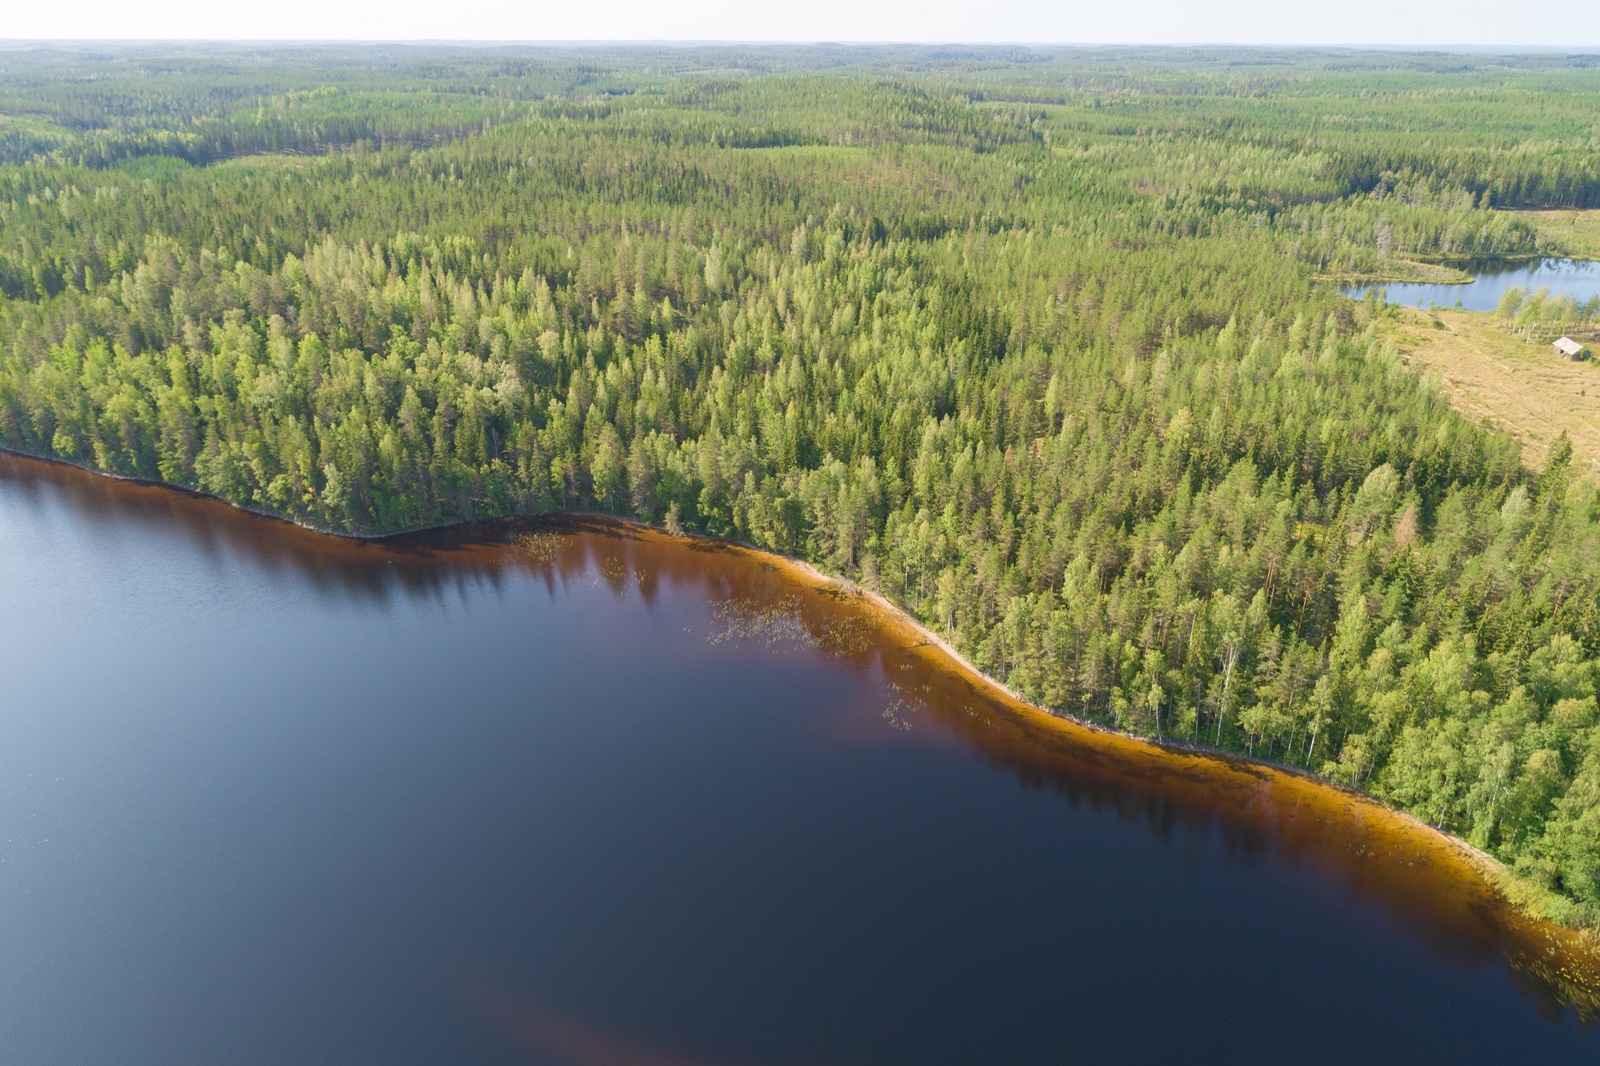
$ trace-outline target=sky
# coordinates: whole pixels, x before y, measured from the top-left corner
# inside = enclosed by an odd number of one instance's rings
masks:
[[[1600,47],[1600,3],[1595,0],[1541,0],[1535,5],[1499,0],[1346,0],[1312,3],[1285,0],[792,0],[325,0],[9,0],[0,9],[0,39],[403,40],[510,41],[852,41],[1098,43],[1381,44]]]

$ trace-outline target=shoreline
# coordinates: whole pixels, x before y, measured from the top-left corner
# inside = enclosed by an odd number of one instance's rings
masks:
[[[933,647],[947,662],[948,666],[977,688],[985,690],[1012,713],[1031,717],[1061,733],[1089,733],[1096,742],[1134,745],[1154,757],[1206,759],[1236,769],[1266,771],[1356,802],[1444,843],[1470,863],[1506,904],[1532,920],[1557,926],[1589,939],[1600,949],[1600,937],[1595,930],[1566,924],[1532,910],[1530,903],[1519,900],[1506,887],[1527,883],[1493,856],[1462,839],[1425,822],[1409,812],[1386,805],[1373,796],[1300,767],[1227,750],[1139,736],[1040,705],[980,670],[945,640],[881,594],[819,570],[811,564],[737,542],[696,534],[685,534],[751,554],[818,586],[865,599],[882,618],[882,624],[912,633],[920,647]],[[608,515],[588,515],[671,536],[660,529]]]
[[[37,455],[0,444],[0,453],[115,481],[163,490],[217,503],[246,514],[339,540],[381,545],[419,537],[530,524],[558,526],[575,520],[607,527],[611,532],[652,537],[741,554],[812,590],[858,600],[868,608],[879,628],[940,668],[959,677],[1011,715],[1067,739],[1148,759],[1204,762],[1234,773],[1269,776],[1290,786],[1320,792],[1325,799],[1359,804],[1363,812],[1392,821],[1409,835],[1421,835],[1456,856],[1475,873],[1494,897],[1521,920],[1556,929],[1578,941],[1600,961],[1600,930],[1561,921],[1540,906],[1561,899],[1519,876],[1498,860],[1464,840],[1367,794],[1304,768],[1218,748],[1142,737],[1037,704],[978,668],[947,641],[883,595],[845,578],[829,574],[810,563],[725,537],[695,532],[672,533],[661,527],[603,512],[572,510],[534,512],[436,524],[380,534],[337,532],[237,503],[211,493],[170,482],[106,472],[67,459]]]
[[[407,537],[438,533],[491,523],[520,519],[529,519],[562,514],[582,514],[587,512],[536,512],[477,520],[468,519],[411,528],[385,533],[368,533],[336,531],[234,501],[204,490],[172,482],[110,472],[65,458],[41,455],[0,443],[0,453],[23,459],[67,468],[126,484],[162,489],[198,499],[217,502],[244,513],[326,536],[360,542],[381,543]]]

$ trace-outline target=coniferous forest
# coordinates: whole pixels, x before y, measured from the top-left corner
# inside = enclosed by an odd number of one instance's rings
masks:
[[[320,527],[362,534],[559,509],[590,509],[727,537],[802,558],[879,591],[941,634],[982,669],[1041,704],[1139,735],[1227,749],[1303,768],[1370,793],[1470,842],[1550,891],[1556,917],[1600,922],[1600,489],[1561,442],[1536,471],[1510,436],[1468,421],[1384,339],[1385,304],[1338,296],[1339,281],[1430,278],[1463,260],[1559,253],[1517,210],[1600,207],[1600,60],[1341,52],[839,48],[512,49],[314,48],[259,51],[172,47],[94,54],[54,48],[0,52],[0,445],[124,475],[164,480]]]

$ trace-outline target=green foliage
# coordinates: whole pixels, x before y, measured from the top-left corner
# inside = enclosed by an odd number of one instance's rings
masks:
[[[685,49],[638,53],[402,51],[384,68],[367,52],[283,52],[269,65],[224,54],[121,53],[105,77],[73,56],[7,58],[0,72],[0,421],[0,443],[110,471],[162,479],[338,531],[379,531],[518,512],[593,507],[800,555],[885,592],[991,673],[1039,702],[1137,733],[1251,752],[1358,786],[1471,840],[1600,917],[1600,496],[1558,445],[1543,476],[1524,470],[1514,441],[1463,421],[1381,341],[1378,301],[1357,306],[1317,282],[1322,275],[1403,274],[1425,260],[1541,251],[1533,230],[1490,204],[1592,204],[1600,195],[1591,128],[1600,75],[1573,62],[1469,60],[1446,72],[1433,57],[1199,53]],[[1502,313],[1550,317],[1521,296]]]

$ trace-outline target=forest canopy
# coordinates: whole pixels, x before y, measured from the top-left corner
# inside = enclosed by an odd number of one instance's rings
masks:
[[[1361,788],[1481,847],[1555,894],[1559,918],[1600,922],[1600,493],[1560,442],[1537,474],[1509,436],[1467,421],[1384,340],[1382,303],[1338,296],[1337,280],[1425,278],[1466,259],[1560,253],[1513,209],[1600,207],[1600,72],[1593,59],[1304,52],[875,48],[452,49],[389,47],[0,52],[0,445],[120,474],[159,479],[335,531],[367,533],[579,507],[715,534],[808,559],[881,592],[935,629],[983,669],[1043,705],[1141,735],[1248,752]]]

